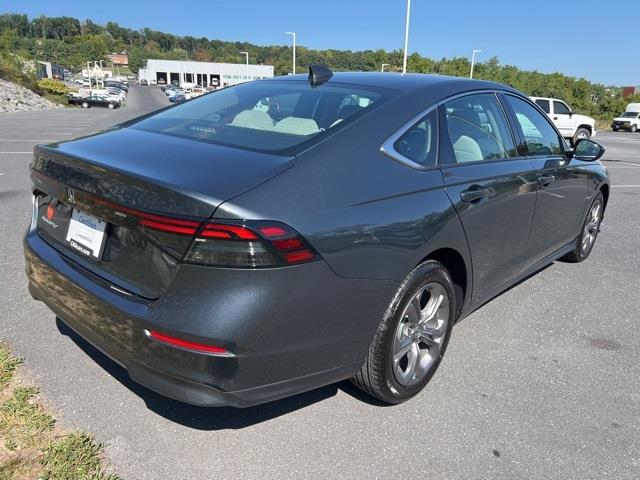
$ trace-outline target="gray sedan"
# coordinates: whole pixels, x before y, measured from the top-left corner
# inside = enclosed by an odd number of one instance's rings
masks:
[[[590,256],[609,198],[609,176],[599,161],[604,148],[587,139],[570,148],[544,113],[522,93],[501,84],[438,76],[379,73],[337,73],[312,65],[308,78],[300,75],[252,82],[217,91],[88,137],[36,147],[31,168],[33,184],[33,216],[24,244],[30,291],[73,329],[128,370],[133,380],[165,395],[191,404],[250,406],[349,378],[363,390],[387,403],[401,403],[418,393],[432,377],[444,355],[454,323],[506,289],[558,258],[577,263]]]

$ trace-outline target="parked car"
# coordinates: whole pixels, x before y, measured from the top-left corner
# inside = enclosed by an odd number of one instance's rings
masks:
[[[139,84],[139,85],[146,86],[148,85],[148,81],[145,79],[140,79]]]
[[[640,127],[640,112],[623,112],[622,114],[614,119],[611,126],[613,131],[624,130],[632,132],[636,132]]]
[[[153,79],[152,79],[150,80],[149,81],[149,85],[156,85],[158,84],[157,80]]]
[[[117,102],[121,107],[124,102],[124,96],[120,94],[118,94],[112,93],[106,90],[98,90],[93,92],[93,96],[104,98],[110,101]]]
[[[582,139],[570,150],[556,127],[529,98],[511,87],[495,83],[441,76],[376,73],[336,73],[313,65],[308,76],[286,76],[229,87],[87,137],[35,147],[31,171],[33,183],[33,217],[23,245],[30,292],[83,337],[128,370],[131,379],[171,398],[192,404],[250,406],[349,378],[366,393],[392,405],[413,397],[430,381],[445,353],[455,322],[518,282],[557,259],[580,262],[591,254],[609,198],[610,181],[599,159],[605,150],[592,140]]]
[[[178,95],[183,95],[184,97],[185,93],[186,93],[184,89],[177,87],[173,87],[175,88],[165,90],[166,95],[170,98],[173,96]]]
[[[104,87],[111,87],[118,88],[123,91],[128,92],[128,85],[124,83],[120,82],[112,81],[105,81],[104,83]]]
[[[161,78],[157,80],[157,84],[159,85],[163,85],[167,83],[168,82],[164,79]]]
[[[180,103],[186,100],[186,98],[185,94],[176,94],[169,97],[169,101],[173,103]]]
[[[87,97],[82,97],[68,96],[68,103],[74,105],[78,105],[84,108],[89,108],[94,106],[101,107],[106,107],[110,109],[116,108],[120,106],[119,100],[110,97],[105,95],[95,94]]]
[[[576,114],[563,100],[552,98],[530,97],[549,117],[564,137],[570,141],[571,145],[575,145],[579,139],[587,139],[596,136],[596,132],[595,119],[584,115]]]

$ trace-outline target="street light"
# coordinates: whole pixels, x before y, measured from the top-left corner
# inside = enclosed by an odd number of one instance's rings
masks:
[[[381,72],[385,72],[384,71],[385,66],[389,66],[391,64],[386,63],[382,63],[381,68]]]
[[[245,74],[246,80],[247,82],[249,79],[249,56],[248,52],[241,52],[240,51],[241,55],[245,55],[246,59],[246,70]]]
[[[284,32],[288,35],[291,35],[292,37],[293,56],[292,59],[292,72],[295,76],[296,72],[296,33],[294,32]]]
[[[405,33],[404,50],[403,67],[402,74],[406,74],[407,63],[407,59],[408,41],[409,33],[410,11],[410,6],[411,0],[407,0],[406,14]]]
[[[477,53],[481,53],[483,51],[474,49],[472,52],[472,60],[471,62],[470,77],[468,78],[472,79],[473,77],[474,68],[476,56]]]

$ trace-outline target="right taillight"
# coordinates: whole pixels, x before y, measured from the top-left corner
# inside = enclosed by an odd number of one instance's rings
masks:
[[[199,230],[184,260],[189,263],[223,267],[240,268],[264,268],[299,264],[315,260],[318,256],[301,235],[290,227],[279,222],[259,221],[240,223],[213,221],[204,224]]]

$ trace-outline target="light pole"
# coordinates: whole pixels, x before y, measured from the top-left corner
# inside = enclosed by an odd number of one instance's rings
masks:
[[[476,55],[477,54],[482,52],[482,50],[478,50],[474,49],[472,52],[472,58],[471,62],[470,77],[468,78],[472,79],[473,77],[474,67],[475,63]]]
[[[385,72],[384,71],[385,66],[389,66],[389,64],[387,63],[382,63],[381,68],[381,72]]]
[[[248,52],[241,52],[240,51],[241,55],[245,55],[246,61],[245,77],[247,82],[249,79],[249,56]]]
[[[403,66],[402,74],[406,74],[407,62],[407,58],[408,42],[409,32],[410,12],[410,8],[411,0],[407,0],[406,14],[405,33],[404,49]]]
[[[292,35],[292,46],[293,50],[292,63],[292,74],[296,75],[296,33],[294,32],[284,32],[288,35]]]

